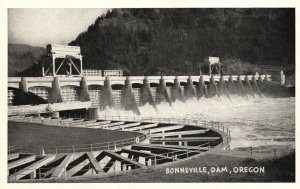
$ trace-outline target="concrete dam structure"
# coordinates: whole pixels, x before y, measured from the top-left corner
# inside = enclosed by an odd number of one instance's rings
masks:
[[[47,56],[42,68],[42,77],[8,77],[8,95],[9,115],[23,115],[30,114],[51,113],[55,117],[59,117],[59,112],[75,109],[88,109],[88,117],[93,119],[97,118],[98,112],[109,108],[121,110],[128,110],[132,111],[138,115],[140,114],[139,107],[148,104],[152,105],[155,110],[157,110],[156,105],[160,103],[165,102],[171,106],[174,101],[178,100],[183,102],[191,98],[198,98],[220,96],[226,96],[230,99],[232,95],[239,95],[247,98],[248,95],[261,95],[263,94],[281,96],[290,96],[290,91],[284,85],[284,80],[281,84],[277,84],[271,81],[271,75],[260,75],[258,74],[249,76],[245,75],[224,75],[222,72],[222,64],[218,57],[207,57],[205,61],[209,67],[209,71],[208,75],[191,76],[130,76],[124,77],[122,70],[83,70],[82,57],[80,47],[49,44],[47,47]],[[33,107],[15,107],[21,105],[40,105]],[[72,106],[67,105],[72,102]],[[283,72],[281,75],[284,78]]]
[[[212,76],[205,75],[201,76],[148,76],[106,77],[94,77],[90,76],[82,77],[21,77],[8,78],[8,84],[9,96],[11,107],[25,105],[49,104],[50,107],[53,104],[61,104],[61,106],[77,102],[79,109],[89,109],[95,117],[97,112],[103,110],[108,107],[123,110],[130,110],[139,115],[139,107],[148,103],[156,109],[156,105],[162,102],[167,102],[171,107],[173,102],[177,100],[184,101],[190,98],[207,98],[217,96],[226,96],[230,98],[231,95],[239,95],[247,98],[247,95],[261,94],[273,90],[269,86],[277,88],[283,87],[271,83],[270,79],[271,75],[260,75],[246,76],[242,75],[236,76]],[[30,114],[30,112],[20,112],[11,114],[13,115]],[[67,107],[60,110],[67,110],[75,107]],[[32,110],[38,106],[28,108]]]

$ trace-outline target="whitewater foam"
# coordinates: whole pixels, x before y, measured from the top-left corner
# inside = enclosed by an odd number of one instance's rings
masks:
[[[232,139],[231,148],[256,147],[263,147],[267,146],[271,147],[284,146],[291,148],[295,148],[295,98],[268,98],[256,96],[248,96],[248,98],[237,96],[231,96],[230,99],[226,97],[203,98],[198,100],[194,98],[190,99],[185,102],[177,101],[173,102],[171,107],[168,103],[164,102],[157,105],[157,111],[149,104],[139,107],[141,115],[139,115],[145,117],[166,118],[186,118],[221,122],[219,123],[230,129]],[[112,116],[136,116],[132,111],[119,111],[107,108],[103,111],[98,113],[102,115]]]

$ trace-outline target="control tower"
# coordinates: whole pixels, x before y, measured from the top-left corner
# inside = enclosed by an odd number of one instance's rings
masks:
[[[42,76],[45,77],[49,76],[54,77],[71,77],[75,76],[79,77],[82,76],[82,59],[81,50],[79,46],[66,46],[62,45],[48,44],[47,47],[47,54],[46,61],[43,63],[42,68]]]
[[[211,56],[205,58],[205,63],[208,64],[209,70],[209,75],[212,76],[210,75],[215,75],[220,76],[221,74],[222,64],[219,59],[219,57],[209,57]]]

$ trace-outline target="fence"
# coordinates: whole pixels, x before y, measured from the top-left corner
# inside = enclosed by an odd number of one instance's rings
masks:
[[[290,154],[295,152],[295,150],[294,148],[280,147],[272,147],[265,149],[261,149],[250,146],[251,147],[244,148],[240,153],[246,156],[247,156],[260,159],[261,158],[268,158],[279,157]]]
[[[29,105],[9,106],[8,109],[8,115],[12,116],[23,115],[32,114],[51,113],[55,111],[58,111],[69,110],[71,106],[74,109],[84,109],[89,108],[92,104],[93,103],[89,101],[87,102],[76,101],[72,101],[70,102],[59,103],[47,104]]]
[[[84,119],[77,119],[64,118],[66,119],[59,118],[43,117],[39,117],[27,116],[29,117],[21,116],[12,116],[7,118],[10,121],[18,122],[35,123],[45,125],[55,126],[74,127],[93,128],[108,128],[108,127],[113,125],[115,123],[111,123],[97,122],[97,120],[92,120],[88,121]]]

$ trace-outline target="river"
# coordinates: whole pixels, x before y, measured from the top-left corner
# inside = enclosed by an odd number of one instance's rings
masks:
[[[196,118],[201,120],[216,121],[230,129],[232,138],[231,145],[232,149],[242,149],[250,147],[250,146],[257,150],[261,149],[262,150],[274,148],[278,148],[295,149],[295,98],[270,98],[255,96],[248,96],[248,98],[237,96],[231,96],[231,99],[226,97],[204,98],[199,100],[191,99],[184,103],[179,101],[174,102],[171,107],[166,103],[162,103],[157,106],[158,112],[155,111],[152,106],[146,105],[140,108],[141,116],[151,117],[174,118]],[[130,112],[123,112],[107,109],[100,114],[113,115],[134,115]]]

